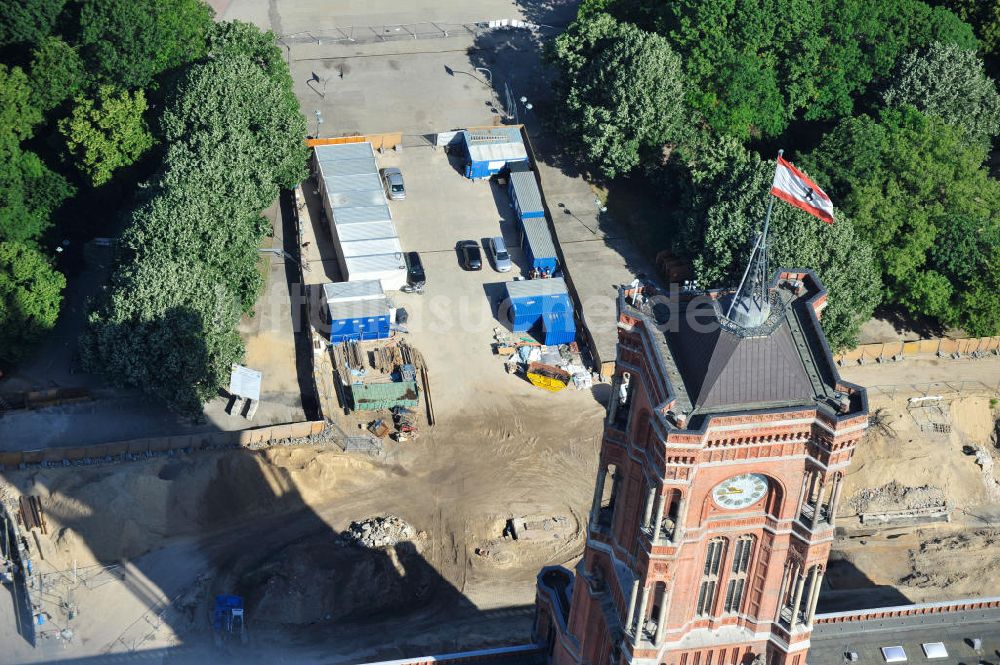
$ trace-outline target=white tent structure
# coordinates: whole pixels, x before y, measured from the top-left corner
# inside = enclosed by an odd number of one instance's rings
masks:
[[[406,267],[398,235],[393,223],[371,144],[365,142],[318,146],[314,147],[314,159],[324,205],[341,271],[347,281],[379,279],[384,290],[397,290],[406,284]]]

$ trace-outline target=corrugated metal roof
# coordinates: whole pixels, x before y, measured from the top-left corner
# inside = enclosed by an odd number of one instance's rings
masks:
[[[347,269],[350,275],[355,276],[354,279],[364,279],[359,275],[367,273],[382,273],[399,271],[405,275],[406,269],[405,263],[402,255],[388,254],[375,255],[350,257],[345,259]]]
[[[360,143],[320,146],[314,147],[314,156],[334,226],[333,234],[338,244],[338,254],[343,260],[342,267],[349,281],[364,279],[383,279],[383,287],[389,289],[398,288],[405,283],[406,269],[402,256],[402,249],[394,226],[371,144]]]
[[[335,217],[339,214],[339,208],[361,207],[386,205],[384,195],[381,189],[360,191],[353,190],[347,191],[334,191],[327,186],[328,195],[333,211]]]
[[[475,162],[492,161],[502,161],[526,159],[527,154],[518,129],[513,127],[501,127],[488,130],[463,131],[463,133],[470,158]]]
[[[369,157],[374,158],[374,151],[370,142],[359,142],[355,143],[350,143],[331,145],[322,145],[313,147],[318,159],[326,160],[331,159],[343,160],[354,159]]]
[[[329,192],[363,191],[374,191],[381,190],[382,186],[381,179],[377,173],[362,173],[364,174],[341,175],[330,175],[325,178]]]
[[[331,321],[337,321],[367,318],[384,317],[389,315],[389,305],[387,297],[383,296],[379,298],[333,302],[328,305]]]
[[[391,222],[391,216],[388,205],[373,206],[348,208],[338,209],[335,213],[335,217],[334,222],[338,227],[358,223],[383,222]],[[396,235],[395,230],[393,235]]]
[[[523,227],[534,258],[554,258],[557,256],[553,241],[546,222],[545,218],[532,218],[522,220]]]
[[[328,283],[323,285],[324,298],[328,303],[352,300],[370,299],[384,297],[384,293],[381,284],[378,280],[358,280],[360,281]]]
[[[368,159],[332,160],[319,162],[323,174],[325,177],[361,174],[369,174],[378,171],[376,161],[373,157]]]
[[[508,294],[511,299],[568,294],[564,279],[560,277],[554,277],[554,278],[512,281],[507,283],[507,290]]]
[[[402,249],[398,238],[383,238],[381,239],[352,241],[350,242],[341,242],[342,253],[345,258],[385,254],[392,254],[401,253]]]
[[[543,211],[542,199],[540,191],[535,180],[534,173],[530,171],[515,171],[513,169],[509,175],[511,184],[520,209],[522,212],[532,212]]]
[[[382,222],[341,224],[337,225],[337,236],[341,242],[346,242],[395,237],[395,229],[391,222],[386,221]]]

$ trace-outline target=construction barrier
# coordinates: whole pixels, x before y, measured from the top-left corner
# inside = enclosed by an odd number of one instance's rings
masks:
[[[375,151],[394,149],[398,146],[402,145],[403,140],[403,136],[402,132],[390,132],[384,133],[335,137],[307,139],[305,142],[308,147],[312,147],[324,145],[334,145],[370,142]]]
[[[321,433],[326,427],[325,421],[306,421],[246,430],[213,432],[138,439],[85,446],[53,448],[37,450],[0,452],[0,469],[16,468],[22,464],[60,464],[85,459],[119,458],[125,455],[137,456],[185,449],[200,450],[215,448],[261,446],[277,441],[304,438]]]
[[[874,362],[897,359],[913,356],[928,355],[950,356],[954,354],[969,355],[977,353],[993,353],[1000,350],[1000,336],[972,338],[945,338],[866,344],[834,356],[834,360],[841,364]]]

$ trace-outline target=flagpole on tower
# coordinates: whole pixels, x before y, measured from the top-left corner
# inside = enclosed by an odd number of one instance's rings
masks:
[[[769,230],[769,223],[773,209],[775,197],[770,196],[762,231],[758,235],[750,256],[747,266],[736,291],[730,303],[726,313],[726,318],[730,319],[734,307],[741,299],[748,277],[753,270],[753,274],[748,301],[746,304],[755,303],[760,310],[764,311],[767,300],[766,286],[768,278],[767,251],[767,237]],[[783,154],[783,148],[778,151],[779,159]]]

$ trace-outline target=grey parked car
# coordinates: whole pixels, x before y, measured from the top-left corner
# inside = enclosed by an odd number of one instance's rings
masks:
[[[400,169],[393,167],[383,169],[382,174],[383,180],[389,199],[394,200],[404,200],[406,197],[406,193],[403,178]]]
[[[490,238],[495,269],[499,272],[509,272],[512,268],[512,262],[509,254],[507,250],[503,238],[500,236]]]

